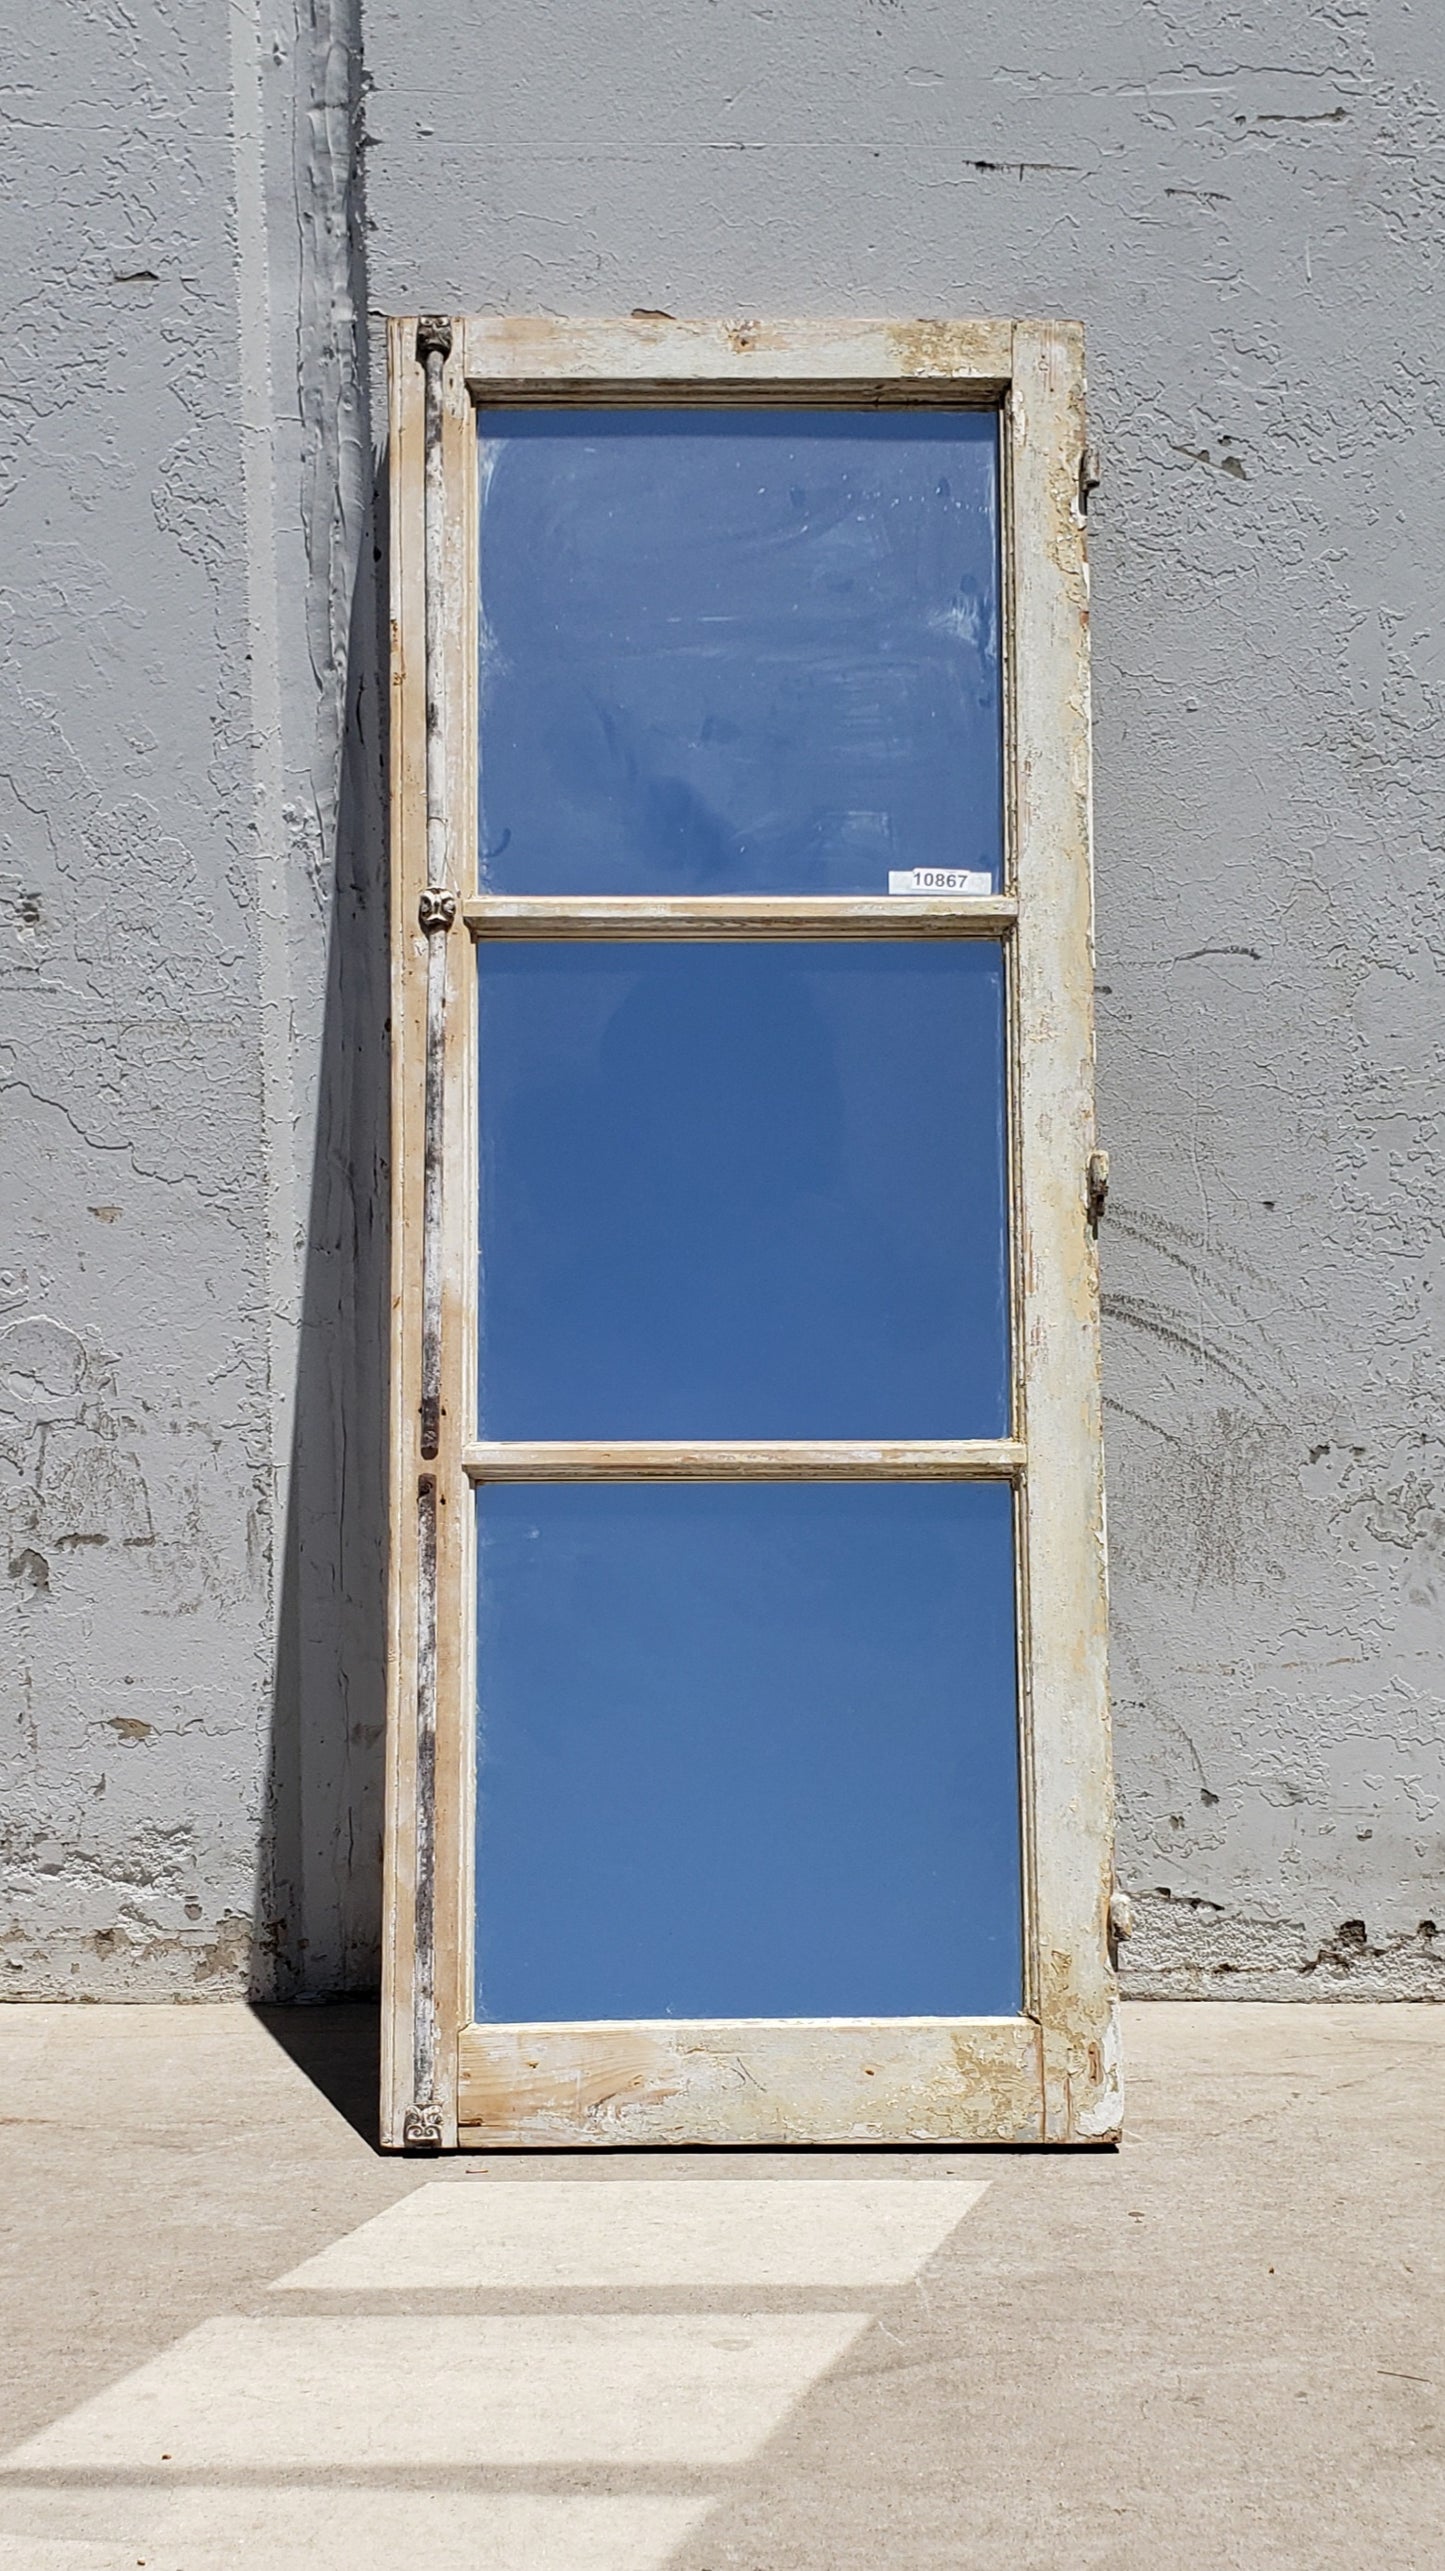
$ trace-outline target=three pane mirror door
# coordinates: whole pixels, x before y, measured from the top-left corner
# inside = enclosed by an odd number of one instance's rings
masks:
[[[1098,2139],[1117,2130],[1097,1277],[1086,1177],[1094,1142],[1082,341],[1070,323],[681,323],[399,319],[391,325],[394,1330],[383,2133],[402,2147]]]

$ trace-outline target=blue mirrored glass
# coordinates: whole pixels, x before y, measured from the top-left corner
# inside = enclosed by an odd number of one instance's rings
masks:
[[[477,1850],[477,2016],[500,2020],[1009,2014],[1021,2006],[1021,1916],[1011,1493],[1001,1485],[671,1485],[485,1487],[478,1495],[480,1757]]]
[[[662,408],[481,411],[480,849],[483,888],[521,894],[887,893],[891,872],[962,868],[999,887],[1002,803],[997,414],[986,412]]]
[[[995,1437],[1010,1433],[1003,958],[992,943],[809,942],[499,943],[480,952],[481,1311],[480,1434],[493,1439],[742,1439]]]

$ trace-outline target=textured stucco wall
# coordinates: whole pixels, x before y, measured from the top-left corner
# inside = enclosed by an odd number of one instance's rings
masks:
[[[1397,0],[1051,7],[1038,0],[617,0],[363,1],[364,68],[347,0],[66,8],[42,0],[29,16],[6,219],[15,227],[7,636],[20,731],[4,762],[6,1156],[12,1212],[0,1364],[14,1702],[6,1744],[17,1989],[217,1989],[245,1970],[328,1988],[371,1971],[375,1915],[379,1424],[377,752],[367,393],[355,360],[363,245],[371,310],[1073,313],[1086,322],[1104,485],[1094,502],[1102,1131],[1115,1159],[1105,1261],[1121,1876],[1135,1897],[1134,1988],[1301,1995],[1445,1987],[1441,1851],[1441,1161],[1442,373],[1429,296],[1443,265],[1445,36],[1435,12]]]
[[[377,726],[364,695],[376,648],[357,655],[350,757],[341,754],[347,626],[371,612],[367,405],[351,327],[354,44],[329,0],[255,15],[245,0],[39,4],[8,35],[0,502],[6,582],[0,689],[0,1084],[5,1182],[0,1284],[0,1497],[5,1505],[0,1980],[13,1996],[184,1994],[366,1979],[374,1975],[379,1534],[377,1179]]]

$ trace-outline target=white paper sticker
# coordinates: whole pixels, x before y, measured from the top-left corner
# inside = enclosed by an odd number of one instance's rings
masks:
[[[970,897],[988,896],[993,890],[991,873],[961,869],[919,868],[907,871],[890,871],[888,879],[889,895],[896,896],[956,895]]]

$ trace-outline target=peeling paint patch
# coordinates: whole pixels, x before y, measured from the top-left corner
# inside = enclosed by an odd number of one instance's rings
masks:
[[[162,1931],[130,1919],[112,1917],[93,1929],[74,1925],[46,1932],[10,1928],[0,1938],[0,2003],[245,1999],[252,1991],[250,1919],[240,1912],[223,1916],[209,1927],[180,1915],[172,1930]]]
[[[1445,2002],[1445,1940],[1436,1921],[1428,1916],[1401,1930],[1372,1930],[1362,1918],[1346,1918],[1321,1938],[1304,1924],[1148,1889],[1133,1895],[1135,1931],[1121,1958],[1121,1984],[1126,1997],[1288,2000],[1377,1999]]]

